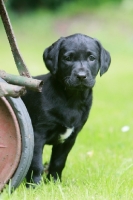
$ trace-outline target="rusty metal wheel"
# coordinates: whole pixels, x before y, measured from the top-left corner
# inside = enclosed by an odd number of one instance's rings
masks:
[[[10,180],[11,185],[11,189],[15,189],[21,183],[25,176],[30,166],[33,154],[34,142],[33,130],[30,118],[26,108],[21,98],[3,97],[1,98],[0,99],[0,191],[4,188],[5,184],[9,182]],[[3,82],[3,79],[0,78],[0,82]]]
[[[12,108],[6,98],[2,97],[1,99],[0,97],[0,159],[1,157],[0,164],[0,189],[4,188],[3,187],[8,181],[14,173],[18,165],[21,155],[21,138],[19,126],[16,116]]]

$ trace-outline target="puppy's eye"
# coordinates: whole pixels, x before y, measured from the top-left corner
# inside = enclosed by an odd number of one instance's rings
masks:
[[[69,55],[70,56],[66,56],[63,58],[67,61],[71,61],[72,59],[73,58]]]
[[[94,61],[95,59],[96,58],[92,55],[89,55],[89,59],[90,61]]]
[[[71,57],[69,56],[68,56],[64,58],[66,59],[64,60],[71,61]]]

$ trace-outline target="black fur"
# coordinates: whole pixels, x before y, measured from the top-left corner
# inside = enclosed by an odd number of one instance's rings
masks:
[[[41,175],[44,170],[42,159],[43,148],[45,144],[53,145],[47,176],[49,180],[51,176],[56,181],[58,177],[61,179],[62,172],[68,155],[75,142],[77,136],[79,132],[83,127],[88,117],[92,102],[92,89],[95,84],[95,79],[100,69],[100,75],[104,74],[108,70],[111,60],[110,55],[97,40],[82,34],[76,34],[67,37],[61,38],[45,50],[43,56],[44,62],[50,73],[35,77],[44,81],[42,93],[39,93],[30,91],[22,98],[29,112],[32,122],[34,131],[35,139],[34,155],[27,177],[27,181],[31,182],[31,174],[33,183],[39,183],[41,179]],[[75,128],[72,133],[65,141],[61,141],[60,135],[65,133],[67,128]]]

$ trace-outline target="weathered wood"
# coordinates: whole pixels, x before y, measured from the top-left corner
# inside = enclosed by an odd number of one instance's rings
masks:
[[[4,25],[8,40],[9,40],[10,45],[13,56],[18,70],[20,75],[24,76],[31,77],[31,76],[26,65],[25,66],[24,60],[23,60],[18,48],[14,33],[10,21],[8,14],[6,10],[5,4],[4,4],[3,0],[0,0],[0,12],[1,18],[3,22],[3,26]]]
[[[26,92],[26,91],[25,87],[21,86],[18,86],[5,83],[1,82],[0,83],[0,97],[6,96],[10,96],[16,98],[25,94]]]
[[[29,78],[22,76],[14,75],[4,72],[6,71],[0,70],[0,77],[6,81],[7,82],[15,85],[24,86],[29,89],[41,92],[42,88],[43,82],[42,80],[32,79],[34,78]]]

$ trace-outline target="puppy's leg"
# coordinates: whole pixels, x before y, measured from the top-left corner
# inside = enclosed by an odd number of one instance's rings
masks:
[[[35,133],[35,143],[33,157],[31,164],[31,165],[27,174],[26,177],[28,183],[32,183],[39,184],[41,181],[41,176],[44,170],[44,168],[42,162],[42,156],[44,144],[44,142],[39,134],[38,136],[37,134],[37,138]],[[28,187],[28,184],[27,185]]]
[[[62,171],[65,166],[65,164],[67,157],[75,142],[75,139],[70,139],[72,140],[67,140],[66,142],[57,144],[58,145],[53,145],[51,158],[49,166],[47,178],[50,180],[52,177],[55,182],[58,178],[61,180]]]

